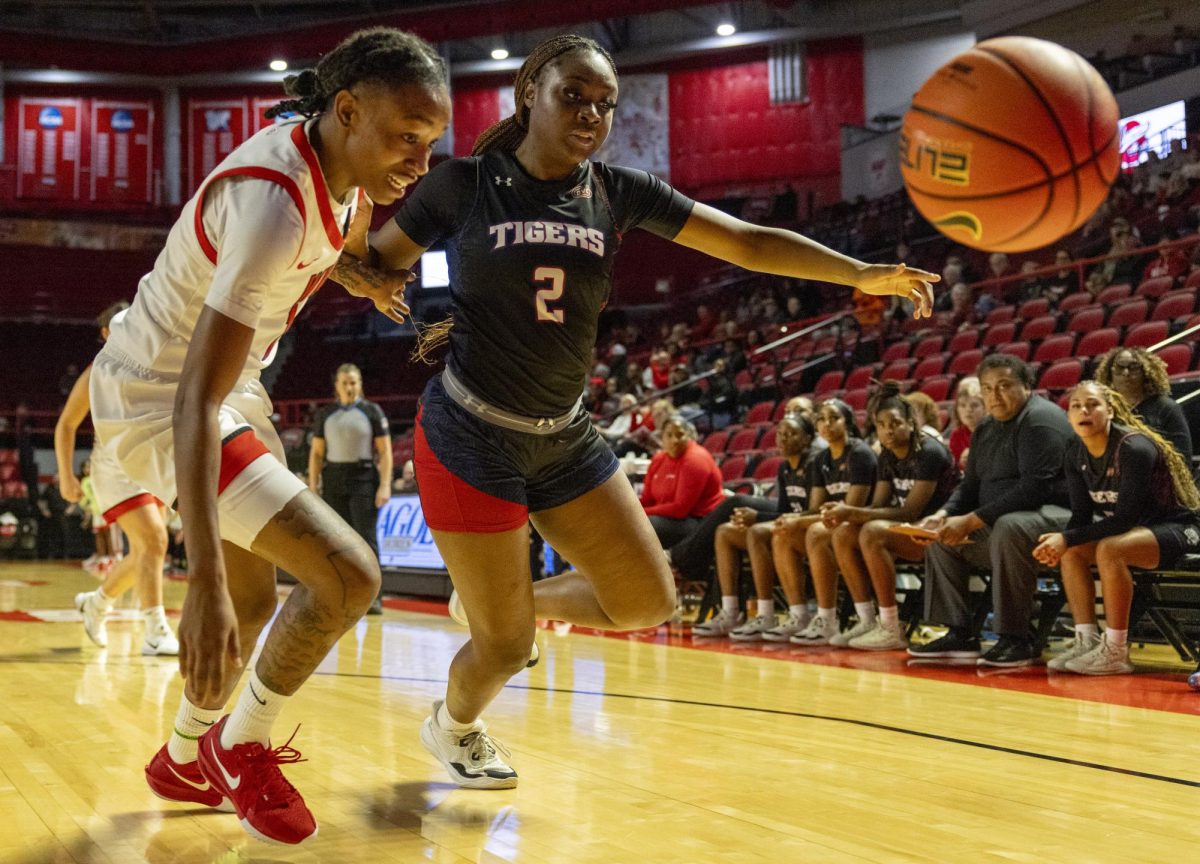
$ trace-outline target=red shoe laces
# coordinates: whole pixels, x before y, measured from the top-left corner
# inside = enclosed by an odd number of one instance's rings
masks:
[[[247,767],[260,777],[262,784],[260,792],[263,801],[273,802],[275,807],[286,807],[298,794],[294,787],[286,778],[278,766],[306,761],[298,750],[290,746],[300,727],[299,724],[283,745],[269,749],[256,742],[247,746],[247,751],[243,757]]]

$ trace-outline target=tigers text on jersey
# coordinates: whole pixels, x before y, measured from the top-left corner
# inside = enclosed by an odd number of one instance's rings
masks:
[[[351,189],[344,203],[332,200],[308,134],[309,121],[271,126],[254,135],[219,164],[184,207],[150,273],[141,279],[131,310],[113,329],[104,351],[166,379],[177,379],[204,304],[256,331],[240,377],[256,376],[273,358],[277,342],[312,295],[320,288],[342,251],[344,229],[352,215],[359,191]]]
[[[623,234],[637,226],[671,240],[686,223],[694,202],[646,172],[584,161],[566,178],[544,181],[530,176],[512,153],[490,152],[477,157],[450,160],[434,167],[395,216],[396,225],[417,245],[424,247],[446,240],[454,324],[450,332],[449,368],[472,394],[509,412],[532,418],[555,417],[570,409],[585,389],[600,313],[608,299],[615,255]]]

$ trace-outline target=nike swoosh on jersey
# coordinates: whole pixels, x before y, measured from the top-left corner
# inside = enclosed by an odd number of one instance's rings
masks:
[[[240,784],[240,776],[236,777],[231,776],[225,768],[219,757],[215,743],[210,741],[210,748],[213,758],[222,774],[224,779],[230,790],[236,790]]]
[[[206,779],[203,784],[199,784],[183,776],[172,766],[168,764],[168,768],[175,777],[184,783],[199,791],[208,791],[212,786]]]
[[[299,263],[297,267],[298,270],[303,270],[315,263],[318,259],[312,259],[311,261],[303,263]]]

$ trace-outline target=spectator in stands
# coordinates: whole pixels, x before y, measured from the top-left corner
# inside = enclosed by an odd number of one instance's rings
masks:
[[[708,386],[703,399],[703,409],[710,415],[712,429],[722,429],[729,425],[732,420],[737,407],[738,393],[733,374],[727,367],[725,359],[719,358],[714,362],[712,370],[714,374],[707,379]]]
[[[1026,276],[1019,283],[1019,289],[1018,301],[1022,302],[1042,298],[1042,281],[1040,277],[1028,275],[1040,268],[1039,263],[1032,259],[1027,259],[1021,263],[1020,272]]]
[[[1169,395],[1171,391],[1166,364],[1157,356],[1139,347],[1130,348],[1118,347],[1106,353],[1097,365],[1095,376],[1097,381],[1117,391],[1138,417],[1168,440],[1190,465],[1193,454],[1193,446],[1188,423],[1181,407]]]
[[[984,279],[988,281],[1010,277],[1016,275],[1013,269],[1008,255],[1003,252],[995,252],[988,257],[988,271]],[[997,304],[1015,302],[1019,294],[1019,284],[1016,281],[989,285],[985,292],[995,298]]]
[[[604,416],[609,416],[620,410],[622,394],[620,390],[620,383],[616,377],[611,376],[606,379],[603,399],[601,400],[600,413]]]
[[[1145,268],[1142,275],[1142,280],[1164,277],[1169,277],[1176,279],[1187,272],[1189,264],[1187,257],[1181,248],[1173,246],[1161,245],[1158,249],[1158,254]]]
[[[1135,284],[1144,267],[1141,257],[1128,254],[1138,247],[1139,241],[1133,232],[1128,220],[1118,217],[1110,228],[1111,246],[1106,254],[1111,257],[1097,265],[1096,270],[1103,274],[1104,285],[1117,284]]]
[[[692,629],[695,636],[729,636],[736,641],[758,641],[765,638],[784,642],[808,623],[807,607],[802,603],[790,607],[787,621],[780,627],[775,615],[774,602],[775,569],[772,554],[772,526],[774,518],[783,514],[808,512],[810,478],[808,460],[815,429],[810,420],[798,415],[790,415],[780,421],[776,428],[776,441],[782,456],[775,487],[777,503],[773,513],[765,514],[751,506],[738,506],[729,511],[729,519],[715,529],[715,548],[716,570],[722,598],[721,611],[716,616]],[[745,623],[739,607],[738,577],[741,569],[741,552],[747,552],[757,595],[756,617]]]
[[[363,398],[361,370],[354,364],[346,363],[337,368],[334,381],[336,401],[319,410],[314,420],[308,470],[308,486],[315,493],[320,495],[345,522],[355,530],[377,556],[376,523],[378,510],[390,497],[393,466],[391,440],[387,418],[379,405]],[[368,610],[368,614],[382,614],[381,592]]]
[[[830,529],[821,522],[820,511],[827,505],[843,503],[858,507],[866,504],[876,480],[877,460],[872,448],[860,438],[851,407],[840,399],[828,399],[821,403],[817,412],[817,429],[828,442],[830,447],[817,453],[812,462],[809,507],[812,515],[789,514],[779,517],[773,525],[772,552],[790,608],[804,604],[805,596],[799,552],[807,557],[817,597],[818,614],[802,629],[792,634],[789,641],[796,644],[814,646],[829,644],[839,636],[836,603],[836,580],[828,578],[836,566]],[[855,605],[860,621],[875,622],[874,608],[869,601]]]
[[[697,319],[695,324],[691,328],[691,336],[693,340],[700,341],[708,339],[712,334],[717,323],[717,319],[708,306],[703,304],[697,305]]]
[[[599,434],[612,444],[618,442],[629,434],[632,428],[633,420],[637,407],[637,398],[631,394],[620,395],[619,412],[606,427],[598,427]]]
[[[949,316],[943,319],[943,329],[949,336],[974,324],[979,318],[973,298],[971,289],[965,282],[951,283]]]
[[[786,321],[791,322],[798,321],[804,317],[801,298],[793,294],[788,296],[786,302]]]
[[[666,419],[662,429],[662,450],[653,457],[647,471],[640,501],[663,548],[672,547],[695,529],[702,518],[715,510],[724,497],[722,475],[711,454],[695,441],[695,427],[679,414],[673,414]]]
[[[645,456],[650,456],[658,452],[662,447],[661,432],[666,419],[676,412],[670,398],[660,398],[649,404],[640,406],[633,416],[629,434],[614,450],[615,455],[622,457],[631,453],[639,453]]]
[[[923,392],[916,390],[907,394],[903,397],[912,407],[914,417],[923,435],[942,441],[940,409],[935,401]]]
[[[942,271],[943,285],[952,286],[965,282],[962,264],[951,262],[945,265]],[[935,303],[935,312],[954,311],[952,292],[942,292]],[[968,288],[967,297],[971,295]]]
[[[833,529],[833,542],[837,563],[856,606],[870,605],[872,586],[879,606],[879,619],[869,624],[860,619],[858,624],[831,639],[831,644],[867,650],[896,650],[909,647],[899,618],[895,587],[895,556],[917,563],[924,558],[924,549],[908,537],[888,530],[899,523],[913,523],[937,510],[947,501],[960,476],[948,449],[939,440],[923,433],[910,397],[901,396],[897,382],[884,381],[869,407],[881,445],[878,477],[870,504],[860,508],[843,503],[824,506],[822,513],[823,526]],[[833,583],[817,589],[818,597],[836,593],[836,572],[813,567],[814,584],[820,578]]]
[[[648,393],[665,389],[669,385],[670,367],[671,369],[670,356],[666,349],[658,348],[651,354],[649,365],[643,374],[643,387]]]
[[[747,367],[748,363],[746,355],[742,349],[740,342],[734,338],[727,338],[723,344],[723,358],[725,362],[725,368],[731,375],[735,375]]]
[[[1069,419],[1077,437],[1069,444],[1065,466],[1072,515],[1065,529],[1044,535],[1032,555],[1047,566],[1060,566],[1065,590],[1075,624],[1075,638],[1069,647],[1049,662],[1049,668],[1091,675],[1132,673],[1128,645],[1129,616],[1133,587],[1130,567],[1172,568],[1184,555],[1200,552],[1200,499],[1188,464],[1162,436],[1135,416],[1123,398],[1111,388],[1094,381],[1084,381],[1070,392]],[[1107,627],[1101,638],[1096,621],[1093,564],[1099,572]]]
[[[414,463],[412,459],[406,459],[402,467],[400,474],[392,483],[392,492],[395,494],[411,494],[417,492],[417,487]]]
[[[967,376],[960,380],[956,389],[954,408],[954,425],[950,435],[949,448],[957,467],[964,470],[973,432],[986,415],[986,408],[983,401],[978,376]]]
[[[1187,149],[1183,166],[1179,169],[1182,177],[1186,180],[1192,183],[1200,182],[1200,145],[1193,143],[1193,145]]]
[[[1041,296],[1047,299],[1050,303],[1051,307],[1056,309],[1064,296],[1075,291],[1078,287],[1078,278],[1074,269],[1070,266],[1073,260],[1070,251],[1064,247],[1055,251],[1055,265],[1059,267],[1055,274],[1041,279]]]
[[[938,539],[926,552],[926,620],[950,626],[947,634],[925,645],[911,647],[908,652],[916,657],[951,658],[979,657],[981,666],[1022,666],[1032,664],[1041,653],[1030,632],[1037,570],[1031,553],[1041,535],[1063,530],[1069,517],[1063,474],[1063,454],[1072,432],[1062,409],[1032,392],[1034,382],[1031,368],[1014,356],[996,353],[985,358],[977,371],[989,417],[979,424],[973,435],[964,478],[944,507],[920,524],[938,533]],[[976,570],[990,571],[998,641],[983,657],[969,602],[969,577]]]

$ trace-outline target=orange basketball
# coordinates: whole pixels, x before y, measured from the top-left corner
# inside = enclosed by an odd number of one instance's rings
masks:
[[[1114,97],[1097,71],[1079,55],[1057,44],[1028,37],[1002,37],[981,42],[939,69],[917,92],[899,135],[902,178],[917,209],[948,238],[987,251],[1023,251],[1046,246],[1082,225],[1100,205],[1119,170],[1118,108]]]

